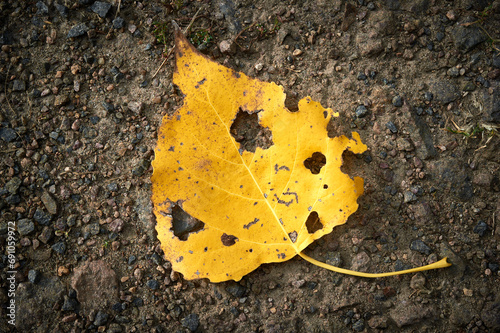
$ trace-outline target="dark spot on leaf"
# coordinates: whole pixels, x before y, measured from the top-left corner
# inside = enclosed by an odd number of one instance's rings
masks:
[[[294,231],[288,234],[291,241],[294,243],[296,242],[298,234],[297,231]]]
[[[251,226],[257,223],[259,220],[260,219],[256,218],[255,219],[247,224],[244,225],[243,228],[248,230],[250,227]]]
[[[326,163],[326,156],[319,152],[314,152],[311,157],[307,158],[304,162],[304,166],[311,171],[312,174],[319,174],[321,169]]]
[[[171,230],[173,231],[174,235],[178,237],[181,241],[186,241],[191,233],[195,233],[203,229],[205,224],[201,221],[193,217],[184,211],[179,204],[175,203],[171,210],[172,212],[172,226]]]
[[[324,189],[328,189],[328,185],[326,184],[324,184],[323,187]]]
[[[221,235],[221,240],[224,246],[231,246],[235,244],[238,239],[236,236],[225,234],[227,233],[223,233],[222,237]]]
[[[319,230],[323,229],[323,225],[320,221],[318,213],[314,211],[309,214],[309,215],[306,221],[306,227],[308,231],[309,234],[312,234]]]
[[[267,149],[273,145],[271,131],[267,128],[262,127],[259,123],[258,114],[259,110],[251,113],[244,111],[240,108],[230,128],[230,132],[236,142],[240,143],[240,150],[245,150],[251,152],[255,152],[256,148]]]
[[[283,170],[290,171],[290,170],[287,166],[283,165],[284,166],[278,166],[278,164],[275,164],[274,167],[275,171],[275,175],[276,173],[277,175],[278,171]]]

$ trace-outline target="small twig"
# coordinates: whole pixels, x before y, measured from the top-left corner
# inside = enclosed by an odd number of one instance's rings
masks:
[[[250,29],[257,24],[257,21],[254,22],[249,26],[241,30],[236,36],[233,40],[233,42],[241,48],[243,48],[242,46],[237,43],[237,40],[240,36],[241,38],[242,33]]]
[[[492,236],[494,235],[495,231],[495,212],[493,212],[492,219]]]
[[[500,52],[500,49],[495,46],[495,43],[500,42],[500,39],[495,39],[491,37],[491,36],[483,27],[479,25],[479,26],[483,31],[490,39],[492,48],[495,49],[495,50]]]
[[[120,12],[121,4],[121,0],[118,0],[118,3],[117,10],[114,17],[113,22],[117,17],[118,13]],[[113,28],[113,24],[112,24],[108,32],[108,33],[105,38],[108,39],[110,35]]]
[[[163,61],[152,77],[153,78],[155,78],[158,73],[164,65],[172,53],[175,48],[175,42],[173,46],[174,47],[172,47]],[[201,7],[200,7],[191,20],[189,24],[184,31],[184,35],[186,35],[197,17],[197,16],[201,9]]]
[[[8,93],[7,88],[7,83],[10,70],[12,64],[10,63],[9,63],[4,84],[4,89],[7,102],[10,110],[11,110],[13,116],[14,114],[15,116],[15,111],[14,111],[10,102]]]

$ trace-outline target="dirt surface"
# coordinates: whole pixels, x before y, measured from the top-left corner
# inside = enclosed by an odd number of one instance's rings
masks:
[[[391,0],[327,1],[127,1],[60,0],[28,1],[0,1],[0,155],[1,331],[40,332],[492,332],[500,332],[500,195],[500,161],[498,127],[500,123],[500,41],[500,1]],[[200,8],[188,34],[199,50],[224,65],[260,79],[283,85],[288,95],[286,104],[292,111],[299,99],[307,95],[342,114],[328,130],[337,135],[358,131],[370,150],[361,156],[346,156],[344,171],[365,178],[365,193],[360,199],[360,209],[344,224],[306,250],[310,256],[337,266],[367,272],[385,272],[429,264],[447,256],[454,265],[446,269],[381,279],[362,279],[332,273],[298,258],[279,264],[265,264],[238,282],[212,284],[205,280],[186,281],[164,261],[156,234],[151,202],[151,163],[162,116],[173,113],[182,103],[182,94],[172,83],[173,57],[155,74],[173,45],[171,19],[185,29]],[[16,310],[16,328],[10,324],[12,304]]]

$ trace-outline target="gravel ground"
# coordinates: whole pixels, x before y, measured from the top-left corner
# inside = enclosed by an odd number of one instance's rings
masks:
[[[499,136],[500,112],[500,1],[466,0],[251,1],[247,0],[183,1],[0,0],[0,156],[1,331],[42,332],[500,332],[500,170]],[[341,267],[369,272],[393,271],[428,264],[447,256],[454,265],[446,269],[381,279],[354,278],[326,271],[297,258],[281,264],[265,264],[238,282],[213,284],[205,280],[185,281],[163,257],[156,235],[151,200],[151,162],[162,117],[182,105],[182,93],[171,83],[174,59],[170,56],[156,74],[174,42],[170,21],[174,19],[185,29],[200,8],[188,35],[197,48],[220,63],[260,79],[284,85],[290,109],[298,99],[307,95],[342,114],[339,121],[330,130],[338,135],[357,130],[370,150],[361,156],[346,156],[344,171],[365,178],[365,193],[360,199],[360,208],[345,224],[306,249],[310,256]],[[16,308],[15,328],[9,323],[12,305]]]

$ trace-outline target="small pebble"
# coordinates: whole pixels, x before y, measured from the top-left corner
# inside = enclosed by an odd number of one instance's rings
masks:
[[[395,124],[391,121],[390,120],[387,124],[386,122],[386,126],[393,134],[394,132],[394,134],[398,132],[398,130]]]
[[[39,282],[41,275],[37,270],[29,270],[28,275],[28,280],[33,284],[35,284]]]
[[[368,114],[368,110],[364,105],[360,105],[356,108],[355,113],[358,119],[359,118],[363,118],[367,116]]]
[[[397,107],[401,107],[403,104],[403,102],[401,96],[397,95],[399,96],[395,96],[392,100],[392,104]]]

